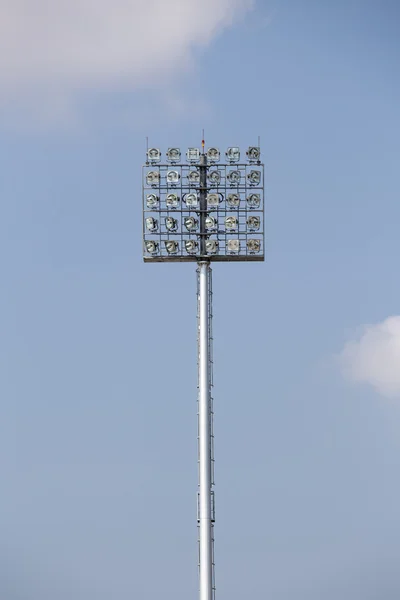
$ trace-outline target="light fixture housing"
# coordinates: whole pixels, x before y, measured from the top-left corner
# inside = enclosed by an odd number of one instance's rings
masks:
[[[148,171],[146,175],[146,181],[147,185],[149,185],[153,187],[157,187],[159,185],[160,175],[159,171]]]
[[[154,232],[158,230],[158,221],[153,217],[147,217],[145,221],[147,230],[151,232]]]
[[[195,217],[191,216],[184,218],[184,225],[185,227],[189,232],[197,230],[198,226],[198,221]]]
[[[172,171],[168,171],[166,177],[167,183],[175,186],[177,185],[180,179],[180,174],[179,172],[175,170],[170,170]]]
[[[160,162],[161,158],[161,153],[159,149],[157,148],[149,148],[147,151],[147,158],[148,162],[152,163],[156,163]]]
[[[190,192],[191,193],[185,194],[185,195],[183,199],[186,204],[186,206],[192,208],[192,209],[197,207],[198,205],[198,195],[199,194]]]
[[[191,163],[195,163],[199,161],[200,159],[200,150],[197,148],[188,148],[187,152],[186,153],[187,161]]]
[[[214,209],[218,208],[220,202],[221,196],[217,193],[210,193],[208,194],[207,195],[207,207],[210,209]]]
[[[247,218],[247,226],[250,232],[251,231],[256,231],[260,229],[260,217],[252,215]]]
[[[261,249],[261,243],[259,239],[248,239],[247,242],[247,247],[249,252],[252,253],[259,253]]]
[[[240,197],[239,195],[235,193],[231,193],[230,195],[229,193],[226,199],[226,202],[229,208],[238,208],[240,204]]]
[[[205,227],[207,231],[215,230],[217,228],[218,224],[217,219],[214,217],[210,215],[209,214],[206,218],[205,223]]]
[[[185,248],[187,253],[190,254],[196,254],[196,253],[198,249],[198,242],[194,240],[186,240],[185,243]]]
[[[159,197],[155,194],[148,194],[146,197],[146,204],[147,208],[151,209],[155,209],[158,207],[159,203]]]
[[[200,174],[198,170],[190,170],[188,174],[188,179],[190,183],[197,184],[200,182]]]
[[[214,147],[207,149],[207,158],[209,162],[214,163],[219,161],[220,159],[220,152],[218,148],[212,148]]]
[[[167,216],[165,219],[165,226],[168,231],[177,231],[178,227],[178,220],[170,216]]]
[[[238,254],[240,251],[240,240],[238,239],[229,239],[227,242],[227,251],[230,253],[234,254]]]
[[[233,163],[238,162],[240,159],[240,151],[239,147],[229,147],[226,152],[226,158],[228,162]]]
[[[236,230],[238,226],[238,220],[236,216],[230,215],[225,218],[225,226],[227,230]]]
[[[210,170],[208,174],[208,178],[210,182],[213,186],[217,186],[220,184],[221,180],[221,175],[220,171],[216,170]]]
[[[177,254],[179,250],[179,243],[173,240],[168,240],[166,241],[165,242],[165,247],[169,255],[170,254]]]
[[[150,254],[152,255],[156,255],[158,252],[158,244],[157,242],[152,240],[149,240],[145,242],[146,251]]]
[[[218,240],[211,239],[207,239],[205,245],[207,254],[216,254],[218,251],[219,244]]]
[[[248,195],[247,199],[247,203],[250,209],[260,208],[261,199],[260,194],[256,193],[252,193]]]
[[[246,153],[248,159],[250,163],[255,163],[259,161],[260,161],[260,156],[261,156],[259,147],[249,147]]]
[[[228,173],[227,178],[231,186],[235,186],[239,185],[241,178],[241,172],[238,170],[233,170]]]
[[[255,185],[259,185],[261,180],[261,172],[258,170],[252,170],[247,174],[247,178],[248,180],[250,185],[255,186]]]
[[[171,193],[166,196],[166,206],[169,208],[174,209],[178,208],[179,204],[179,200],[180,200],[178,195],[173,193]]]
[[[181,150],[178,148],[168,148],[167,152],[166,153],[167,161],[171,163],[178,163],[181,159]]]

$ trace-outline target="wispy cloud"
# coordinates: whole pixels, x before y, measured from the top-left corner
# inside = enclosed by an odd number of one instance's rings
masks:
[[[392,316],[380,323],[373,325],[365,325],[357,338],[346,343],[339,357],[342,372],[347,378],[355,382],[369,384],[379,393],[389,398],[400,398],[400,316]]]
[[[54,2],[45,0],[0,0],[0,103],[3,107],[30,97],[35,101],[56,98],[56,106],[60,109],[60,96],[72,97],[81,91],[125,86],[130,89],[166,82],[178,72],[188,70],[193,63],[193,52],[196,48],[208,46],[212,39],[252,7],[255,0],[120,0],[58,0]]]

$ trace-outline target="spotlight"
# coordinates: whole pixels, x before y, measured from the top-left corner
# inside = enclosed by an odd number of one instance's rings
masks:
[[[221,179],[221,173],[217,170],[213,170],[209,172],[208,177],[208,178],[212,185],[216,185],[217,187],[220,183]]]
[[[156,208],[157,207],[159,202],[159,198],[157,195],[153,194],[148,194],[146,198],[146,202],[147,208],[152,209]]]
[[[167,151],[166,155],[167,157],[167,161],[171,163],[176,163],[180,161],[181,157],[181,152],[179,148],[169,148]]]
[[[247,198],[247,203],[250,208],[258,208],[260,205],[260,194],[255,193],[251,193]]]
[[[231,163],[238,162],[240,158],[240,149],[237,147],[229,147],[226,152],[226,159]]]
[[[179,204],[179,197],[177,194],[171,193],[166,196],[166,203],[167,207],[172,208],[177,208]]]
[[[256,162],[260,160],[260,148],[258,147],[249,147],[246,153],[247,156],[249,161],[252,162]]]
[[[254,231],[259,230],[260,226],[260,218],[257,216],[249,216],[247,220],[247,225],[250,231]]]
[[[260,183],[261,179],[261,172],[256,170],[252,170],[248,173],[247,177],[250,184],[251,185],[257,185]]]
[[[238,194],[235,194],[233,193],[228,195],[226,200],[227,204],[230,208],[235,208],[239,207],[240,202],[240,198]]]
[[[247,247],[250,253],[256,253],[260,252],[261,246],[260,240],[258,239],[248,239],[247,243]]]
[[[148,253],[154,255],[158,253],[158,243],[154,241],[146,241],[145,243],[146,249]]]
[[[166,217],[165,220],[165,225],[167,230],[170,231],[176,231],[178,227],[178,220],[172,217]]]
[[[220,195],[216,193],[210,193],[208,194],[207,195],[207,207],[211,209],[217,208],[219,206],[220,200]]]
[[[233,216],[228,216],[227,218],[226,216],[225,223],[226,229],[230,230],[234,230],[237,229],[238,224],[238,220],[237,217]]]
[[[194,183],[195,184],[199,183],[200,179],[200,175],[198,170],[193,170],[188,173],[188,179],[190,183]]]
[[[187,193],[189,194],[185,194],[184,198],[185,204],[186,202],[187,207],[194,208],[198,206],[198,195],[195,193]]]
[[[153,187],[158,185],[159,183],[159,171],[149,171],[146,176],[146,179],[147,185],[151,185]]]
[[[165,247],[169,255],[170,254],[177,254],[179,249],[179,247],[178,242],[170,240],[166,241],[165,242]]]
[[[173,185],[176,185],[179,181],[180,177],[180,173],[178,171],[174,170],[167,172],[167,177],[166,175],[167,182]]]
[[[217,219],[209,215],[206,218],[205,222],[205,226],[208,231],[211,230],[213,230],[217,228]]]
[[[235,253],[235,254],[239,253],[240,249],[240,241],[237,239],[231,239],[227,241],[227,249],[229,253]]]
[[[184,224],[185,228],[189,231],[193,231],[197,229],[198,227],[198,220],[193,217],[186,217],[184,220]]]
[[[213,240],[207,239],[206,242],[205,247],[206,245],[206,250],[207,254],[216,254],[218,250],[218,246],[219,244],[217,240]]]
[[[219,149],[215,148],[209,148],[207,151],[207,157],[210,162],[218,162],[220,159],[220,153]]]
[[[149,231],[153,232],[157,231],[158,227],[158,222],[155,218],[151,217],[147,217],[145,223],[146,221],[146,227]]]
[[[185,243],[185,248],[188,254],[194,254],[196,253],[198,248],[198,244],[196,241],[192,240],[186,240]]]
[[[187,157],[188,162],[195,163],[193,162],[198,162],[200,158],[200,150],[197,148],[188,148],[186,155]]]
[[[239,170],[235,170],[228,173],[227,178],[231,185],[237,185],[240,183],[241,175],[240,171]]]
[[[155,148],[151,148],[147,150],[147,158],[149,162],[153,163],[160,162],[161,157],[161,153],[159,149]]]

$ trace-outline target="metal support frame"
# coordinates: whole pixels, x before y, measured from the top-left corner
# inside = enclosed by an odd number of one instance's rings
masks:
[[[199,578],[200,600],[215,600],[214,554],[214,523],[215,519],[214,486],[213,415],[212,396],[211,392],[213,383],[212,376],[212,294],[211,279],[212,273],[209,261],[199,261],[197,270],[198,280],[197,296],[198,302],[198,453],[199,475],[198,507],[199,549]]]

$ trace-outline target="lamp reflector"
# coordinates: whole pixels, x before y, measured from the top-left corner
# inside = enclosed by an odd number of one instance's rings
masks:
[[[247,203],[250,208],[258,208],[260,205],[260,194],[256,193],[251,193],[253,194],[249,194],[247,198]]]
[[[230,163],[238,162],[240,158],[240,149],[237,147],[229,147],[226,152],[226,158]]]
[[[154,241],[146,241],[145,243],[146,249],[148,253],[154,255],[158,253],[158,243]]]
[[[217,170],[213,170],[209,172],[208,177],[208,178],[212,185],[219,185],[221,181],[221,173]]]
[[[160,162],[161,157],[161,153],[159,149],[157,148],[149,148],[147,151],[147,157],[148,161],[153,163]]]
[[[156,208],[157,207],[159,202],[159,198],[157,195],[153,194],[148,194],[146,198],[146,202],[147,208],[152,209]]]
[[[220,159],[220,153],[219,149],[215,148],[209,148],[207,151],[207,157],[210,162],[218,162]]]
[[[217,219],[212,216],[208,215],[206,218],[205,222],[205,226],[207,230],[212,230],[216,229],[217,225]]]
[[[257,170],[252,170],[248,173],[247,177],[250,184],[251,185],[257,185],[260,183],[261,179],[261,172]]]
[[[145,221],[146,223],[146,227],[149,231],[153,232],[157,230],[158,228],[158,222],[155,218],[151,217],[147,217]]]
[[[179,249],[179,247],[178,242],[172,240],[169,240],[165,241],[165,247],[168,253],[171,254],[177,254]]]
[[[207,254],[216,254],[218,250],[218,245],[219,245],[217,240],[213,240],[209,239],[206,241],[205,247],[206,245],[206,250]]]
[[[252,162],[256,162],[260,160],[260,148],[258,147],[249,147],[246,153],[247,156],[249,161]]]
[[[159,171],[149,171],[146,176],[146,180],[147,184],[153,186],[157,186],[159,183]]]
[[[230,208],[235,208],[239,207],[240,202],[240,198],[238,194],[235,194],[233,193],[228,195],[226,200],[227,204]]]
[[[184,221],[184,225],[187,230],[189,231],[193,231],[197,229],[198,225],[198,221],[196,218],[189,216],[191,217],[185,217]]]
[[[198,206],[198,195],[195,193],[189,193],[184,196],[184,200],[187,206],[191,208],[194,208]]]
[[[181,157],[181,152],[179,148],[168,148],[166,155],[167,157],[167,161],[171,163],[175,163],[180,161]]]
[[[194,254],[196,253],[198,248],[198,244],[196,241],[192,240],[186,240],[185,243],[185,248],[188,254]]]
[[[233,215],[226,217],[225,222],[226,229],[230,230],[234,230],[237,229],[238,224],[238,220],[236,216],[231,216]]]
[[[171,193],[166,196],[166,203],[167,207],[172,208],[177,208],[179,204],[179,197],[177,194]]]
[[[166,178],[168,183],[175,185],[179,182],[180,177],[180,173],[179,172],[175,170],[170,170],[172,171],[168,171],[167,174]]]
[[[227,241],[227,249],[229,253],[239,253],[240,249],[240,240],[236,239],[231,239]]]
[[[165,218],[165,225],[167,230],[170,231],[176,231],[178,227],[178,224],[177,219],[169,216]]]
[[[227,178],[231,185],[237,185],[240,183],[241,175],[240,171],[238,170],[233,170],[235,171],[230,171],[227,176]]]
[[[198,162],[200,158],[200,150],[197,148],[188,148],[186,155],[189,162]]]
[[[196,184],[199,183],[200,179],[200,174],[198,170],[191,170],[188,174],[188,178],[189,182]]]
[[[211,209],[217,208],[219,206],[220,200],[220,195],[216,193],[210,193],[208,194],[207,195],[207,207]]]
[[[260,252],[261,247],[261,243],[259,239],[248,239],[247,242],[247,247],[249,252],[252,253],[256,253]]]
[[[256,216],[249,216],[247,220],[247,225],[250,231],[254,231],[259,230],[260,226],[260,217]]]

